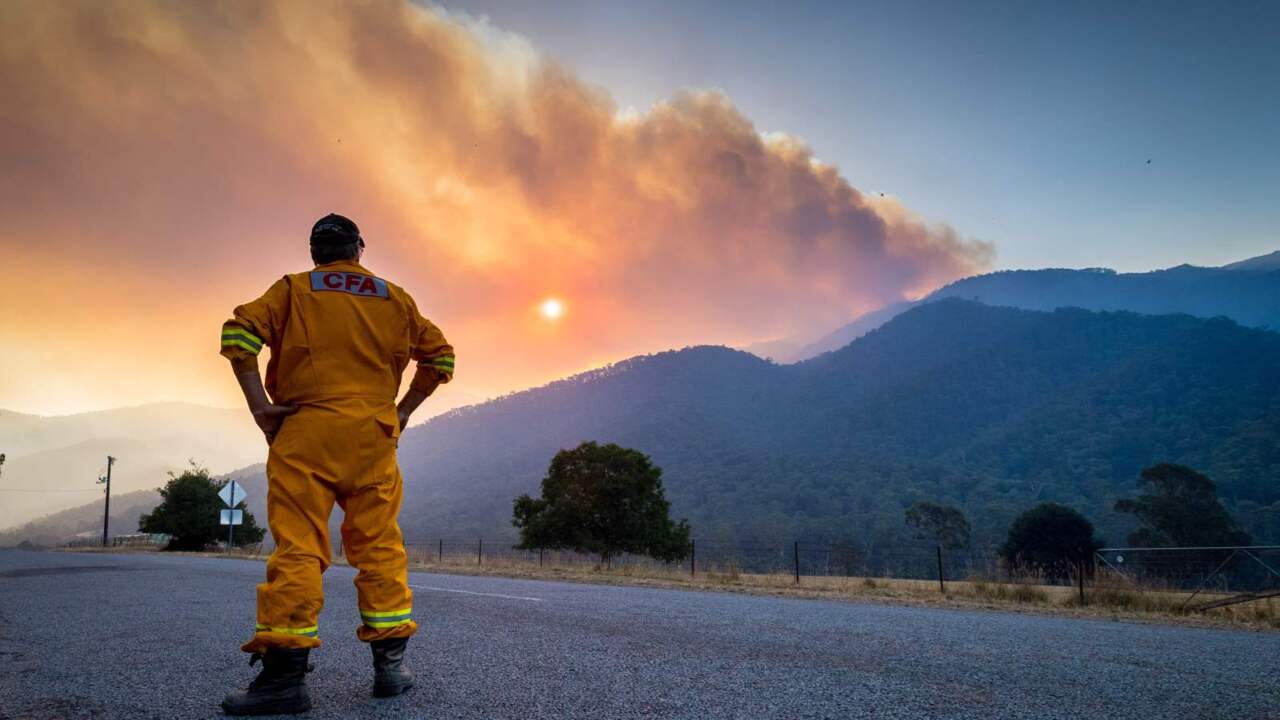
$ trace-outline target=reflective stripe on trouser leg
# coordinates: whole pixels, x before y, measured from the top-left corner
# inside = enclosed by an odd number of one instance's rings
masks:
[[[261,652],[275,648],[314,648],[320,645],[317,629],[319,613],[323,605],[322,574],[331,562],[328,533],[328,519],[334,500],[332,485],[322,480],[331,474],[316,460],[323,458],[323,443],[327,442],[324,418],[305,408],[286,419],[270,450],[267,467],[268,483],[267,511],[269,524],[276,546],[267,562],[267,579],[257,587],[257,629],[253,639],[242,647],[247,652]]]
[[[342,532],[348,559],[359,571],[355,579],[362,619],[357,631],[358,638],[367,642],[391,638],[407,637],[415,633],[418,625],[411,617],[412,592],[408,586],[407,559],[397,518],[402,500],[402,482],[395,455],[396,442],[375,424],[370,422],[374,451],[368,475],[340,491],[338,501],[345,511]]]
[[[318,626],[312,626],[299,628],[279,627],[272,627],[260,623],[256,625],[256,632],[271,632],[310,637],[318,637]]]
[[[379,612],[362,610],[360,612],[362,621],[365,626],[376,629],[392,628],[412,622],[412,608],[407,608],[400,610]]]

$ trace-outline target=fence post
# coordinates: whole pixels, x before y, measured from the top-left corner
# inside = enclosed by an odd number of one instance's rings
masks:
[[[696,576],[696,541],[691,539],[690,543],[691,573],[691,577]]]
[[[1085,565],[1085,561],[1082,555],[1079,563],[1078,574],[1079,598],[1080,605],[1083,607],[1086,603],[1085,596],[1084,577]]]
[[[937,561],[938,577],[940,592],[945,595],[945,589],[941,545],[936,545],[937,557]]]
[[[800,568],[798,544],[798,540],[796,540],[793,545],[794,555],[794,562],[795,582],[798,586],[800,583]]]
[[[543,567],[543,556],[544,550],[540,546],[539,551],[539,567]]]
[[[478,542],[478,565],[482,565],[483,555],[483,540],[481,537]]]

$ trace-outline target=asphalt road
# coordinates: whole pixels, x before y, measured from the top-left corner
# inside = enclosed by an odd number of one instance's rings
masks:
[[[388,700],[371,699],[368,651],[352,632],[357,618],[350,568],[334,567],[326,577],[328,600],[320,624],[324,647],[312,655],[317,670],[308,677],[314,704],[309,718],[982,718],[1233,718],[1280,718],[1280,635],[1221,631],[1005,614],[414,573],[416,614],[426,625],[410,645],[409,662],[420,682],[408,695]],[[264,571],[259,562],[159,555],[102,555],[0,551],[0,718],[219,718],[218,702],[229,687],[247,683],[253,674],[237,647],[253,626],[254,586]]]

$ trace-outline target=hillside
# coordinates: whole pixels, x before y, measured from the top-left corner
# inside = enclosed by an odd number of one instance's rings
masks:
[[[205,464],[214,472],[224,472],[261,460],[265,446],[259,433],[243,412],[178,403],[162,403],[65,416],[45,417],[0,411],[0,451],[7,455],[0,481],[0,529],[12,527],[44,515],[76,507],[101,495],[95,480],[105,471],[107,454],[119,458],[113,470],[113,493],[120,495],[139,490],[151,490],[165,482],[169,470],[181,470],[192,460]]]
[[[750,354],[719,347],[698,347],[643,357],[440,416],[403,434],[400,453],[407,486],[402,523],[409,541],[429,542],[438,537],[509,537],[512,499],[536,488],[553,453],[588,439],[642,448],[663,468],[674,513],[692,520],[697,537],[711,539],[783,537],[903,541],[902,509],[914,499],[960,504],[970,517],[978,544],[999,540],[1013,516],[1041,500],[1065,502],[1087,513],[1111,542],[1121,542],[1131,526],[1110,509],[1116,498],[1133,494],[1139,469],[1159,461],[1186,462],[1211,474],[1227,504],[1259,541],[1280,542],[1280,482],[1280,335],[1219,319],[1065,310],[1036,312],[950,299],[915,307],[836,352],[794,365],[778,366]],[[251,489],[251,509],[258,512],[265,497],[261,465],[236,473]]]
[[[1118,273],[1108,270],[1044,270],[1006,271],[972,277],[957,281],[933,293],[929,299],[953,297],[976,300],[989,304],[1044,310],[1070,306],[1094,310],[1121,310],[1149,314],[1183,313],[1206,318],[1218,316],[1228,317],[1245,326],[1280,328],[1280,272],[1269,268],[1262,258],[1255,258],[1236,267],[1206,268],[1187,265],[1146,273]]]
[[[13,546],[25,541],[42,546],[58,546],[76,537],[100,539],[103,525],[103,503],[100,495],[95,501],[47,515],[7,530],[0,530],[0,547]],[[153,490],[141,490],[118,495],[113,492],[109,532],[111,537],[136,533],[140,515],[149,511],[159,502],[159,495]]]
[[[72,508],[45,515],[0,532],[0,547],[10,547],[26,541],[43,546],[55,546],[64,544],[77,537],[100,539],[103,519],[103,500],[99,492],[93,501]],[[109,537],[138,533],[139,516],[152,510],[160,501],[159,493],[152,489],[112,494]],[[257,464],[226,474],[223,478],[234,478],[245,487],[248,494],[247,507],[259,521],[260,526],[266,526],[266,486],[263,464]],[[334,513],[340,523],[341,511]]]
[[[823,338],[808,344],[787,339],[751,346],[746,350],[782,362],[795,362],[838,349],[917,304],[948,298],[970,299],[992,305],[1050,311],[1062,307],[1077,307],[1093,310],[1165,314],[1182,313],[1205,318],[1223,316],[1249,327],[1280,328],[1280,251],[1218,267],[1183,266],[1143,273],[1119,273],[1106,269],[1053,269],[1002,271],[960,279],[936,291],[917,303],[898,303],[865,314]]]
[[[1258,271],[1271,271],[1280,270],[1280,251],[1275,251],[1267,254],[1228,264],[1223,266],[1224,269],[1235,270]]]
[[[409,537],[505,532],[513,496],[535,489],[552,453],[590,438],[643,448],[664,468],[675,513],[691,518],[700,536],[789,534],[895,538],[901,531],[901,509],[914,498],[940,499],[966,506],[980,537],[1001,534],[1012,515],[1041,500],[1065,501],[1089,513],[1110,537],[1119,541],[1128,525],[1108,510],[1115,498],[1132,492],[1139,468],[1160,460],[1191,463],[1216,477],[1227,499],[1259,538],[1280,539],[1279,519],[1259,509],[1280,497],[1273,468],[1280,465],[1275,419],[1280,416],[1280,334],[1242,328],[1231,321],[1068,310],[1040,313],[952,300],[917,307],[839,351],[794,366],[777,366],[725,348],[696,348],[650,356],[440,417],[404,436],[401,456],[409,480],[404,523]]]

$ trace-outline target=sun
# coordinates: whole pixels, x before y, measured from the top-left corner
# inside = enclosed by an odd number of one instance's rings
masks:
[[[549,298],[540,303],[539,310],[543,317],[549,320],[555,320],[559,318],[563,315],[564,309],[563,303],[559,300],[555,298]]]

